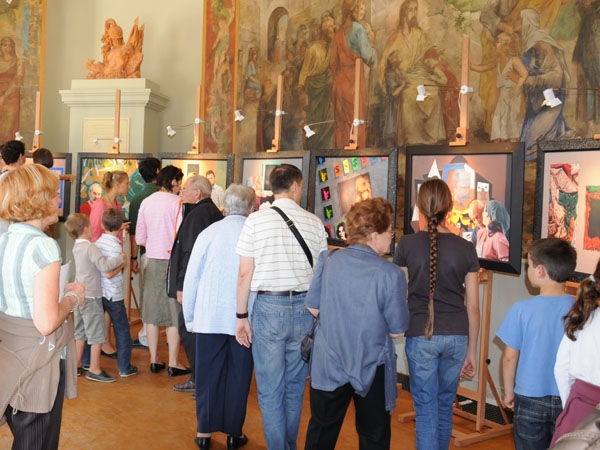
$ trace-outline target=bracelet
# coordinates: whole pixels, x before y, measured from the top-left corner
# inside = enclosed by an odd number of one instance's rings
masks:
[[[247,311],[246,313],[236,313],[236,318],[239,319],[243,319],[248,318],[249,315]]]
[[[136,256],[131,256],[130,260],[131,259],[132,260],[136,260],[139,258]]]

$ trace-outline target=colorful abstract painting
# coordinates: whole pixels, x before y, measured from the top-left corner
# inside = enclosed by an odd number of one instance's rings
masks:
[[[589,250],[600,251],[600,186],[586,186],[586,201],[585,216],[584,249]]]
[[[550,185],[548,213],[547,221],[548,225],[548,237],[560,238],[572,243],[576,227],[577,213],[577,209],[579,197],[579,182],[580,168],[579,164],[552,164],[550,167]]]
[[[138,159],[106,158],[81,158],[81,159],[79,170],[80,170],[80,180],[78,206],[84,205],[90,198],[90,193],[101,186],[103,177],[106,172],[118,170],[124,171],[129,175],[130,183],[130,188],[126,197],[120,198],[123,205],[123,213],[125,217],[129,216],[129,209],[130,199],[143,189],[145,183],[138,171]]]
[[[233,111],[235,95],[235,85],[234,81],[236,50],[236,0],[207,0],[204,4],[205,11],[204,44],[204,61],[202,118],[205,120],[203,138],[204,142],[203,151],[217,153],[231,153],[233,148],[234,126]]]
[[[43,63],[45,0],[13,0],[0,2],[0,143],[15,138],[15,134],[18,130],[26,141],[32,142],[33,138],[35,118],[35,100],[37,91],[42,90],[41,81],[41,75],[43,71]]]

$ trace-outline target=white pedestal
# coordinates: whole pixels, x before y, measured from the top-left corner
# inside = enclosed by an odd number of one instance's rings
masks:
[[[121,153],[159,153],[159,147],[161,127],[159,114],[168,104],[169,98],[159,92],[158,85],[147,79],[131,79],[72,80],[71,89],[59,91],[63,103],[70,107],[69,153],[90,152],[106,153],[111,150],[114,135],[115,90],[121,88]]]

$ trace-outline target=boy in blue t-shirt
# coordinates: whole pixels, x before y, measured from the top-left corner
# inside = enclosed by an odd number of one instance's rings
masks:
[[[504,390],[503,402],[506,407],[514,409],[514,437],[516,449],[547,449],[550,445],[554,430],[555,421],[562,409],[559,393],[554,376],[554,368],[557,351],[564,333],[563,318],[571,308],[574,298],[565,294],[565,283],[576,267],[577,254],[574,248],[566,241],[556,238],[535,240],[529,247],[527,276],[533,287],[540,289],[540,295],[516,303],[508,312],[496,335],[505,343],[502,359],[502,367]]]

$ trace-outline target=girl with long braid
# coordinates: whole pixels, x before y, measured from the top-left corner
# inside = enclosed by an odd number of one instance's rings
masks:
[[[406,353],[409,366],[410,388],[416,414],[416,449],[448,449],[452,427],[452,406],[457,392],[459,377],[471,377],[475,374],[477,342],[479,330],[479,300],[477,275],[479,264],[475,248],[471,243],[453,234],[446,226],[446,217],[452,208],[452,195],[446,183],[438,179],[431,179],[421,185],[417,199],[420,228],[428,230],[401,237],[393,260],[408,274],[408,299],[410,314],[410,324],[406,334]]]

